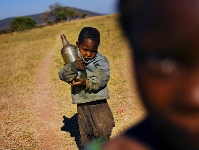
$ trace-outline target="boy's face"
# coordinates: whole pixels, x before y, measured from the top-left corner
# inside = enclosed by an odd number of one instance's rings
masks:
[[[181,1],[173,0],[174,3],[168,4],[169,11],[163,12],[162,13],[167,13],[167,17],[164,21],[164,25],[160,23],[160,26],[156,24],[156,27],[160,27],[159,29],[150,27],[148,31],[143,33],[137,34],[137,42],[135,37],[133,41],[136,45],[135,49],[139,54],[135,56],[136,58],[136,74],[141,95],[150,113],[157,118],[162,119],[178,129],[189,135],[199,137],[199,3],[197,0],[185,1]]]
[[[98,51],[98,49],[99,43],[96,41],[94,41],[90,39],[85,39],[82,43],[78,43],[77,41],[77,47],[79,48],[80,52],[85,60],[87,61],[93,59],[96,55]]]

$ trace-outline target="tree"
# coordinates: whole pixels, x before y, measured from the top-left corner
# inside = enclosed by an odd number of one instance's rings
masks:
[[[56,17],[55,18],[55,22],[61,21],[58,19],[60,18],[64,18],[63,11],[62,13],[62,8],[63,6],[61,4],[57,3],[54,4],[49,6],[50,12],[49,11],[50,16]]]
[[[51,12],[47,11],[43,13],[40,17],[42,19],[46,22],[48,22],[49,21],[50,13]]]
[[[87,14],[85,13],[81,15],[81,18],[84,18],[82,19],[86,18]]]
[[[82,14],[76,11],[75,10],[75,9],[64,6],[60,5],[62,4],[56,3],[54,4],[49,6],[50,11],[46,12],[40,16],[44,21],[48,22],[50,17],[54,17],[55,18],[54,21],[57,22],[58,22],[69,19],[70,18],[74,19],[75,18],[81,17]]]
[[[36,24],[37,24],[35,20],[29,17],[19,17],[15,18],[15,19],[11,21],[11,29],[15,31],[20,31],[28,29],[30,29],[36,26]]]
[[[66,20],[70,18],[70,19],[74,19],[75,18],[80,17],[80,13],[79,13],[72,8],[69,8],[65,6],[63,7],[59,10],[60,11],[55,12],[55,15],[56,21]]]

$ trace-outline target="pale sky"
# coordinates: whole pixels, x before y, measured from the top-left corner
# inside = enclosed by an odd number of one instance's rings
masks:
[[[83,9],[99,13],[104,14],[111,14],[116,12],[116,6],[117,0],[0,0],[0,20],[5,19],[10,17],[14,17],[25,16],[40,13],[42,13],[46,11],[49,11],[49,6],[55,4],[53,3],[58,3],[63,5],[64,6],[74,7],[76,8]]]

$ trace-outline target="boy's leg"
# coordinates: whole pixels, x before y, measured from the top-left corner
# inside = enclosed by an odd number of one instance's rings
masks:
[[[111,136],[112,129],[115,125],[115,124],[114,120],[113,115],[109,106],[107,102],[107,100],[100,100],[99,102],[98,100],[95,106],[96,107],[93,107],[95,113],[93,115],[94,120],[95,118],[95,122],[97,126],[99,133],[99,137],[104,137],[102,138],[109,140],[110,138],[110,134]]]
[[[84,145],[87,144],[93,140],[95,140],[99,138],[100,137],[102,137],[106,139],[109,139],[111,134],[112,129],[115,125],[112,112],[111,111],[106,100],[101,100],[97,101],[91,102],[84,104],[78,104],[77,107],[78,117],[78,121],[81,138],[80,140]]]
[[[86,125],[87,127],[84,117],[84,113],[83,115],[82,109],[80,105],[77,106],[78,117],[78,121],[80,136],[80,147],[84,148],[84,146],[88,144],[90,140],[89,139],[86,132],[85,127]]]

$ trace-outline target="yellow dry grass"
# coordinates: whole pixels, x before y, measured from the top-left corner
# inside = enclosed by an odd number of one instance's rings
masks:
[[[110,63],[111,71],[111,78],[108,84],[111,97],[108,101],[115,119],[116,125],[112,133],[112,137],[114,137],[130,126],[135,124],[144,117],[145,111],[139,100],[139,96],[136,90],[135,83],[133,76],[133,66],[130,55],[129,47],[125,38],[121,31],[117,22],[117,15],[108,15],[106,16],[95,17],[58,24],[41,28],[36,28],[28,31],[20,32],[16,32],[12,34],[0,35],[0,89],[0,132],[0,149],[40,149],[41,144],[38,139],[36,130],[40,125],[36,123],[37,117],[35,114],[35,106],[36,100],[31,98],[37,85],[36,82],[36,78],[40,64],[48,52],[53,48],[52,64],[49,69],[49,75],[51,87],[50,92],[51,97],[55,100],[57,107],[55,117],[63,120],[62,117],[65,116],[69,118],[73,116],[76,112],[76,105],[71,104],[70,86],[67,84],[59,80],[57,73],[64,64],[60,54],[60,50],[62,45],[59,35],[63,33],[65,34],[70,43],[75,44],[79,31],[85,26],[92,26],[98,28],[101,34],[101,43],[98,50],[107,57]],[[77,149],[74,139],[70,134],[70,133],[59,130],[59,134],[60,140],[54,149],[68,149],[73,150]],[[117,113],[117,108],[124,107],[124,113]],[[61,128],[61,126],[54,126],[57,128]],[[64,124],[60,120],[60,125]]]

